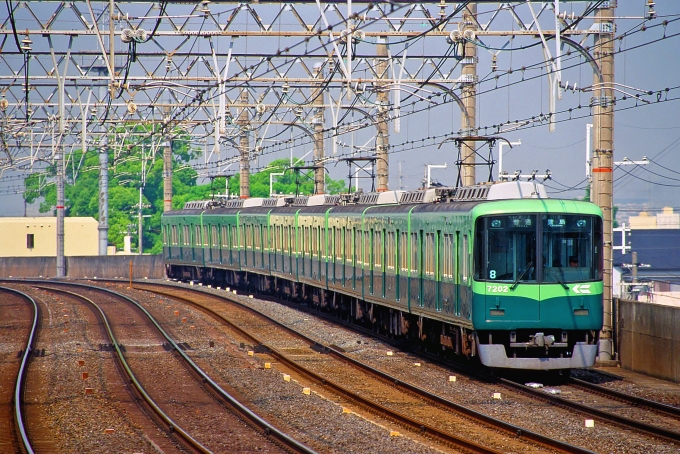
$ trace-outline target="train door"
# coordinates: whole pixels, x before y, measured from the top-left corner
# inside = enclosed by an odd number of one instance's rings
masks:
[[[435,238],[435,277],[435,309],[440,312],[442,311],[442,296],[441,292],[442,276],[442,262],[443,264],[442,255],[442,237],[441,230],[437,230]]]
[[[469,243],[467,234],[463,234],[460,249],[460,272],[461,282],[459,287],[461,291],[460,306],[460,315],[468,319],[471,319],[471,294],[469,286],[470,274],[470,270]]]
[[[422,230],[420,233],[416,232],[411,232],[410,251],[410,280],[409,278],[410,286],[410,301],[420,307],[423,307],[422,294],[422,283],[423,279],[422,270]]]
[[[455,295],[454,312],[456,316],[460,316],[461,298],[461,286],[462,282],[461,275],[461,261],[462,254],[460,240],[460,231],[455,231],[455,243],[454,247],[455,253],[455,262],[454,277]]]

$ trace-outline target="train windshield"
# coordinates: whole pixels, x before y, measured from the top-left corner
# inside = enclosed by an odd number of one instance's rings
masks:
[[[480,280],[520,283],[564,283],[601,279],[601,241],[602,231],[601,222],[598,217],[584,215],[515,214],[511,215],[483,217],[477,221],[475,239],[475,279]]]
[[[565,215],[541,215],[542,235],[542,254],[544,258],[543,282],[576,282],[590,280],[602,279],[601,258],[601,247],[602,229],[600,219],[593,216]]]

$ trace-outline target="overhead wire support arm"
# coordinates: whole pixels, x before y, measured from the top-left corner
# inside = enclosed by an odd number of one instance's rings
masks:
[[[371,178],[371,192],[375,192],[375,177],[376,179],[375,167],[376,161],[380,158],[373,156],[367,157],[351,157],[338,159],[338,162],[347,162],[349,170],[348,171],[348,193],[351,192],[352,184],[352,178],[359,179]],[[355,176],[352,176],[352,165],[356,165]],[[363,172],[366,176],[358,176]]]
[[[458,175],[456,183],[456,187],[464,186],[462,176],[462,166],[487,166],[489,170],[488,182],[493,182],[493,166],[496,162],[493,158],[493,148],[497,141],[501,140],[509,144],[511,143],[505,138],[497,136],[462,136],[458,137],[450,137],[444,140],[439,144],[438,149],[440,149],[444,143],[454,141],[458,149],[458,157],[454,164],[458,167]],[[470,143],[483,142],[489,145],[489,156],[486,158],[479,153],[481,146],[474,148],[472,153],[480,158],[484,162],[476,162],[472,163],[468,162],[470,156],[463,156],[462,148],[464,143]]]

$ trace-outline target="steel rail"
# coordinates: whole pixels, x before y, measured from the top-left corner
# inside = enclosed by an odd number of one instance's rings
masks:
[[[264,430],[267,435],[271,435],[289,448],[301,453],[314,454],[315,451],[282,432],[246,407],[224,390],[197,365],[166,332],[149,312],[137,302],[125,295],[105,288],[83,284],[71,283],[58,283],[62,285],[73,286],[114,295],[132,304],[143,312],[149,320],[170,345],[175,352],[180,355],[201,378],[206,383],[241,414],[251,421],[258,427]],[[122,354],[107,322],[106,324],[112,343],[122,359]],[[186,433],[166,416],[171,428]],[[123,363],[132,381],[138,384],[127,364]],[[88,299],[101,313],[105,318],[105,316],[99,307]],[[156,410],[163,412],[155,404],[151,404]],[[211,452],[201,446],[202,452]],[[84,296],[73,294],[82,298],[88,300]],[[55,289],[59,291],[70,293],[69,291]],[[145,400],[148,396],[144,392]]]
[[[600,419],[604,422],[611,422],[655,436],[661,436],[676,442],[680,441],[680,432],[670,430],[655,426],[636,420],[608,412],[560,397],[556,395],[552,395],[525,385],[501,377],[500,382],[516,391],[536,397],[556,406],[565,407]]]
[[[236,304],[254,314],[264,318],[290,333],[306,341],[315,350],[330,353],[339,359],[383,380],[417,395],[434,403],[445,406],[449,409],[473,418],[481,422],[521,438],[565,452],[576,453],[591,453],[591,451],[548,437],[480,413],[425,390],[412,384],[396,378],[382,371],[367,365],[344,354],[333,347],[322,345],[317,341],[272,318],[238,302],[222,296],[196,289],[190,289],[173,285],[155,284],[136,282],[136,288],[182,300],[192,305],[197,306],[195,302],[183,297],[162,291],[145,289],[144,286],[161,286],[180,289],[184,291],[193,292],[227,301]],[[224,321],[255,344],[265,346],[272,354],[291,367],[344,395],[366,406],[388,414],[395,419],[403,423],[427,433],[441,438],[451,443],[470,443],[469,450],[476,446],[484,452],[489,452],[487,448],[457,437],[430,426],[425,425],[406,416],[375,403],[355,394],[339,385],[306,369],[273,348],[266,345],[252,335],[227,320]]]
[[[15,424],[19,431],[23,447],[28,454],[33,454],[34,452],[27,433],[22,408],[23,401],[22,396],[24,390],[25,380],[29,360],[36,340],[36,336],[38,325],[39,310],[37,304],[33,298],[25,293],[18,290],[6,287],[0,287],[1,290],[16,293],[30,302],[33,306],[33,322],[28,340],[22,358],[20,367],[17,376],[14,393],[14,412]]]
[[[646,407],[653,410],[661,412],[680,418],[680,408],[665,404],[660,402],[647,399],[627,394],[598,385],[584,380],[573,377],[570,377],[571,385],[596,393],[598,393],[610,398],[623,401],[640,407]]]
[[[93,307],[98,312],[97,317],[101,320],[105,327],[110,341],[115,349],[119,360],[134,387],[146,402],[154,411],[168,426],[172,432],[176,432],[188,443],[194,448],[203,453],[209,454],[213,453],[192,437],[166,414],[146,392],[141,384],[137,379],[125,359],[106,316],[100,307],[90,299],[82,295],[65,290],[52,287],[38,286],[37,288],[47,291],[62,293],[84,301]],[[72,284],[59,283],[59,285],[70,285]]]

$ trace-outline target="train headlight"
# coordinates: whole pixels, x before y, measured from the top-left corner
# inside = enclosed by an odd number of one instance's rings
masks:
[[[501,220],[495,219],[491,221],[491,227],[494,228],[498,228],[502,227],[502,223]]]

